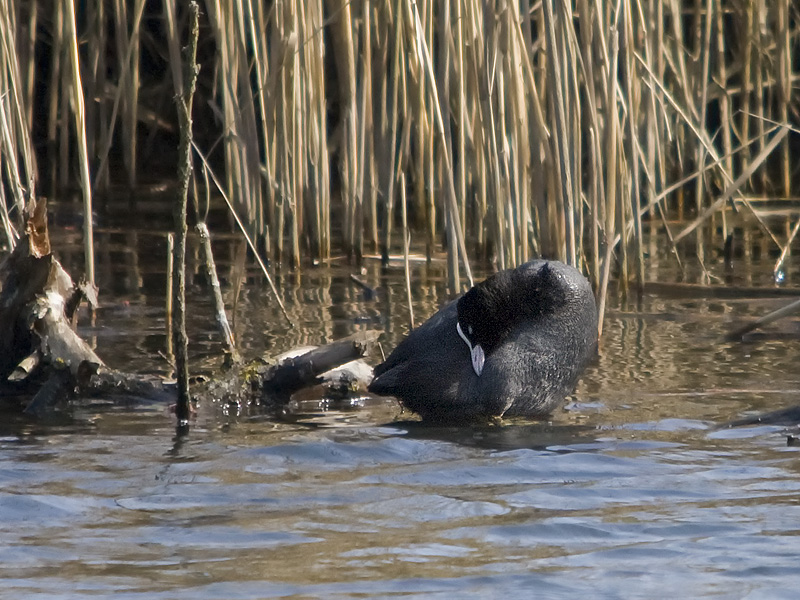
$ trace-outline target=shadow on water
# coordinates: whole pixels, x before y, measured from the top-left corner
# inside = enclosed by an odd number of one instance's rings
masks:
[[[556,425],[544,422],[525,422],[521,420],[491,424],[478,424],[455,426],[432,425],[417,421],[398,421],[387,425],[401,430],[410,439],[440,441],[487,450],[499,451],[525,449],[562,452],[583,451],[603,448],[597,441],[597,428],[586,425]]]

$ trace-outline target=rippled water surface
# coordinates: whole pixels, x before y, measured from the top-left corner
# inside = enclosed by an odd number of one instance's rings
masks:
[[[725,330],[784,301],[649,297],[636,306],[615,302],[608,316],[599,358],[588,370],[572,398],[546,423],[522,421],[462,428],[424,427],[387,400],[346,412],[307,410],[282,421],[260,414],[232,415],[204,401],[187,437],[176,440],[173,419],[164,405],[77,406],[37,421],[3,413],[0,436],[0,596],[23,598],[417,598],[642,597],[795,598],[800,587],[800,461],[779,427],[715,428],[727,420],[796,403],[800,377],[797,340],[765,338],[747,345],[719,342]],[[407,330],[408,315],[401,267],[384,274],[371,262],[360,277],[379,291],[373,301],[348,279],[351,271],[344,262],[279,278],[285,303],[299,327],[288,331],[255,270],[237,304],[236,330],[246,354],[277,353],[299,344],[325,342],[365,328],[385,328],[384,346],[391,349]],[[102,306],[95,326],[81,329],[112,367],[162,374],[164,239],[158,233],[124,234],[100,227],[98,236],[107,256],[98,258]],[[219,348],[207,293],[198,277],[190,278],[190,330],[194,369],[213,373]],[[417,320],[430,315],[446,296],[440,267],[415,266],[414,307]],[[79,271],[79,254],[67,232],[58,237],[66,267]],[[233,252],[223,246],[218,257],[223,278],[230,274]]]

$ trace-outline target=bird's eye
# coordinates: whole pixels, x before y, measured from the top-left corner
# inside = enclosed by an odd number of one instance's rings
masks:
[[[471,336],[473,333],[473,327],[470,325],[468,325],[468,334]]]

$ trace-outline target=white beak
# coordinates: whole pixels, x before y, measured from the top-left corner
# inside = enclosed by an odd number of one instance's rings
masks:
[[[485,361],[485,354],[480,344],[472,345],[460,326],[460,323],[457,322],[457,333],[470,349],[471,359],[473,369],[477,376],[481,376]]]

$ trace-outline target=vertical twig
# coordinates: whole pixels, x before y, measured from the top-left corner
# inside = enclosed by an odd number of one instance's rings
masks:
[[[174,233],[170,231],[167,235],[167,269],[165,319],[166,329],[166,351],[167,357],[170,363],[174,362],[173,337],[172,316],[173,318],[173,291],[174,287],[173,276],[174,254]]]
[[[235,363],[239,363],[241,359],[235,345],[234,337],[226,315],[224,302],[213,256],[209,231],[206,223],[199,223],[196,227],[201,239],[204,256],[207,275],[211,284],[212,292],[215,308],[215,317],[227,351],[231,359]]]
[[[176,357],[176,373],[178,392],[176,411],[179,427],[186,427],[190,414],[190,402],[188,368],[188,340],[186,330],[185,279],[185,266],[187,227],[186,218],[189,186],[192,173],[191,146],[192,142],[192,104],[199,67],[195,64],[199,26],[199,6],[193,0],[189,5],[190,28],[189,33],[189,44],[183,50],[184,69],[182,74],[183,82],[182,88],[175,81],[175,90],[183,89],[182,93],[176,96],[177,107],[180,129],[180,140],[178,164],[178,193],[174,211],[176,234],[175,257],[173,264],[173,279],[175,283],[173,305],[173,332]]]

